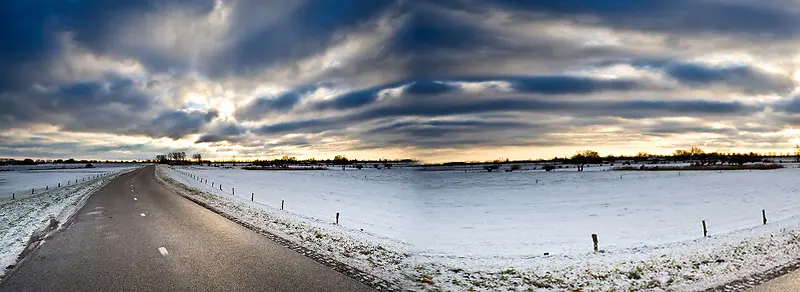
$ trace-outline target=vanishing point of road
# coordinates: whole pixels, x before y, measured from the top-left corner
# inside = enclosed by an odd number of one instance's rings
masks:
[[[200,206],[165,188],[155,178],[155,166],[148,166],[119,176],[91,196],[72,222],[49,238],[0,283],[0,291],[280,291],[375,291],[369,287]]]

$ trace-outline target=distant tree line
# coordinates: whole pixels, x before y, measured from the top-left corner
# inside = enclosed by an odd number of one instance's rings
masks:
[[[204,161],[200,153],[193,154],[191,160],[187,159],[187,154],[184,152],[171,152],[169,153],[156,155],[155,160],[151,162],[163,164],[189,164],[193,163],[200,164],[206,163],[210,164],[210,161]]]
[[[686,149],[679,149],[668,155],[657,155],[640,152],[634,155],[628,155],[616,156],[612,155],[602,156],[596,151],[592,150],[579,151],[570,157],[557,157],[550,159],[524,160],[495,159],[490,161],[456,162],[449,162],[434,165],[450,166],[481,165],[488,171],[500,169],[501,165],[509,164],[513,166],[523,163],[534,163],[545,164],[545,170],[555,169],[557,165],[574,165],[580,172],[585,165],[614,164],[632,165],[637,164],[651,164],[684,162],[699,166],[728,165],[743,165],[747,163],[764,162],[800,162],[800,146],[798,146],[793,153],[789,152],[779,153],[774,152],[760,153],[753,152],[743,153],[732,153],[725,151],[706,152],[698,147],[690,147]],[[511,167],[510,171],[515,170]]]
[[[390,168],[395,164],[400,163],[404,163],[406,164],[416,162],[415,160],[410,159],[388,160],[390,159],[368,160],[349,159],[343,155],[337,155],[331,159],[320,160],[313,158],[302,160],[300,160],[293,156],[286,156],[270,160],[255,160],[250,163],[253,165],[267,167],[287,167],[290,165],[335,165],[342,166],[351,165],[357,168],[362,168],[366,166],[370,166],[376,168],[382,168],[380,167]]]

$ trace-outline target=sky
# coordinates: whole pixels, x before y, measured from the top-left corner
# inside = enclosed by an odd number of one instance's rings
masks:
[[[429,162],[563,157],[588,148],[605,154],[668,153],[695,145],[706,150],[789,152],[800,142],[800,52],[800,5],[795,1],[761,0],[570,0],[548,1],[477,0],[295,0],[160,0],[136,1],[74,0],[5,0],[0,7],[0,157],[131,159],[146,159],[171,151],[197,152],[210,159],[263,159],[284,156],[330,158],[338,154],[365,159],[414,158]]]

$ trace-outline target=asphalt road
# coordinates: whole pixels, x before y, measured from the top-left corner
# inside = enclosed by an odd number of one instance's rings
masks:
[[[746,291],[750,292],[779,292],[796,291],[800,291],[800,270],[796,270],[787,274],[771,280],[764,283],[758,286],[751,288]]]
[[[91,196],[70,225],[50,238],[24,260],[16,271],[7,276],[0,286],[0,291],[269,291],[374,291],[367,286],[199,206],[166,189],[155,180],[154,167],[150,166],[120,176]]]

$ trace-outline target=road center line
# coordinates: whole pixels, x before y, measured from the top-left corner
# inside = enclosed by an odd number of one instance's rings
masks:
[[[166,257],[169,254],[166,248],[164,247],[159,247],[158,249],[161,254],[161,255]]]

